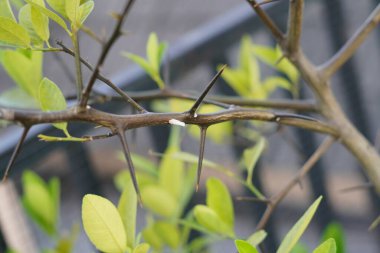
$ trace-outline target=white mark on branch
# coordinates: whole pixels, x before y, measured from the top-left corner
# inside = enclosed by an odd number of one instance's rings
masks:
[[[173,125],[177,125],[183,127],[185,127],[186,124],[183,122],[175,119],[171,119],[170,118],[169,123]]]

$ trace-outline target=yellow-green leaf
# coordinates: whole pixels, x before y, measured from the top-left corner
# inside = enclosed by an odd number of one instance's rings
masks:
[[[78,23],[77,21],[79,17],[79,14],[80,0],[65,0],[65,6],[66,14],[68,18],[71,22],[71,23],[75,25]]]
[[[27,211],[32,218],[47,234],[51,235],[56,233],[56,227],[58,214],[57,211],[57,207],[55,201],[55,196],[52,196],[49,188],[45,182],[35,173],[29,170],[28,170],[23,173],[22,179],[23,191],[23,198],[22,196],[23,203]]]
[[[154,224],[154,228],[156,232],[161,238],[170,248],[175,249],[179,247],[181,242],[181,234],[179,229],[177,225],[173,224],[163,221],[159,221]]]
[[[133,252],[131,253],[148,253],[149,249],[150,249],[150,245],[146,243],[144,243],[137,245],[133,250]]]
[[[206,184],[207,190],[207,194],[206,203],[208,207],[215,211],[224,223],[228,226],[231,231],[233,231],[234,223],[234,210],[231,196],[229,192],[227,187],[223,183],[223,182],[216,178],[208,179]]]
[[[65,2],[67,1],[61,0],[46,0],[49,5],[52,9],[58,13],[63,17],[66,18],[66,13]]]
[[[329,223],[327,227],[324,229],[321,241],[325,241],[330,238],[332,238],[335,240],[337,251],[337,253],[345,253],[346,251],[346,247],[345,236],[343,228],[340,224],[336,222],[331,222],[333,223]]]
[[[246,241],[248,242],[255,247],[256,247],[265,239],[267,235],[266,231],[262,230],[260,230],[250,235]]]
[[[42,61],[36,61],[41,58],[39,56],[35,55],[36,53],[40,54],[42,52],[32,52],[30,57],[29,57],[21,51],[7,50],[2,52],[1,62],[3,66],[7,73],[20,88],[30,95],[36,99],[38,99],[38,88],[41,80],[39,70],[40,66],[35,66],[41,64]]]
[[[259,253],[255,247],[254,247],[249,243],[243,240],[235,240],[235,244],[236,248],[237,249],[239,253]]]
[[[291,91],[292,89],[292,84],[286,79],[282,77],[268,77],[268,78],[264,80],[263,84],[262,84],[264,89],[268,95],[270,94],[278,88],[286,89]]]
[[[157,233],[153,225],[147,227],[142,231],[142,235],[145,241],[149,243],[154,249],[159,250],[163,247],[164,243],[162,240],[162,239]]]
[[[23,47],[30,47],[30,44],[31,40],[29,35],[25,28],[17,23],[13,19],[5,17],[0,17],[0,42],[11,45]]]
[[[206,206],[202,205],[196,205],[194,208],[194,216],[197,222],[202,226],[211,232],[213,232],[222,235],[233,236],[233,233],[226,223],[222,220],[214,210]]]
[[[303,215],[296,223],[286,235],[282,242],[281,243],[277,251],[277,253],[289,253],[296,244],[306,229],[315,213],[322,199],[322,196],[315,201],[314,202]]]
[[[19,20],[20,25],[21,25],[26,29],[28,33],[31,38],[32,43],[33,43],[40,46],[42,43],[43,45],[43,41],[41,38],[37,33],[35,30],[32,22],[31,11],[32,8],[30,4],[26,4],[20,9],[18,14]]]
[[[5,91],[4,92],[0,94],[0,105],[8,107],[21,108],[26,108],[30,109],[32,108],[36,109],[40,107],[39,106],[35,99],[29,94],[27,93],[23,90],[17,87],[16,87]]]
[[[45,78],[41,81],[39,89],[39,99],[40,105],[42,110],[47,112],[54,111],[59,111],[63,110],[67,107],[65,98],[62,93],[59,87],[53,82],[47,78]],[[60,129],[65,132],[67,131],[67,123],[65,122],[63,123],[56,123],[52,124],[57,128]]]
[[[176,213],[178,204],[174,197],[168,192],[164,189],[161,186],[150,185],[143,188],[141,192],[142,200],[145,206],[153,212],[164,217],[171,217]]]
[[[253,174],[255,166],[265,147],[265,140],[262,136],[253,147],[244,150],[243,157],[243,161],[246,169],[248,173],[247,174],[247,180],[246,178],[247,183],[252,183]]]
[[[130,248],[134,248],[135,240],[136,219],[137,209],[137,196],[130,176],[128,172],[129,176],[126,178],[125,187],[119,200],[118,206],[118,210],[122,220],[126,232],[127,240],[127,244]]]
[[[158,58],[159,45],[158,38],[156,33],[151,33],[148,39],[147,44],[146,53],[147,51],[147,57],[148,61],[153,68],[154,68],[155,72],[158,72],[159,70],[160,61]]]
[[[329,238],[331,239],[328,239],[316,248],[313,252],[314,253],[336,253],[337,251],[335,240],[333,238]]]
[[[64,20],[55,13],[48,9],[40,5],[35,3],[30,0],[24,0],[27,2],[32,6],[36,8],[42,13],[59,25],[70,35],[71,33],[67,27],[67,26]]]
[[[78,26],[81,26],[85,21],[89,15],[90,15],[94,8],[94,1],[88,1],[81,5],[80,4],[79,11],[79,18],[78,22],[79,22]]]
[[[85,232],[93,244],[100,250],[107,253],[124,253],[127,248],[126,232],[125,231],[122,220],[115,206],[108,200],[96,195],[88,194],[84,196],[82,206],[82,219]]]
[[[31,18],[33,26],[34,29],[40,38],[44,41],[48,41],[50,36],[49,25],[49,19],[46,15],[41,12],[40,8],[35,8],[37,7],[32,6],[31,11]]]
[[[10,5],[9,0],[0,0],[0,17],[3,17],[8,18],[14,20],[16,20]]]

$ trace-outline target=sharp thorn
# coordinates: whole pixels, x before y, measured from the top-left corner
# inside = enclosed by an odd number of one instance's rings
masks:
[[[127,162],[130,174],[138,199],[139,203],[142,208],[143,204],[140,192],[137,181],[136,176],[135,168],[134,167],[131,156],[124,130],[122,129],[118,129],[118,135],[123,148],[123,152]]]
[[[198,160],[197,177],[196,192],[198,192],[201,175],[202,169],[202,164],[204,155],[205,141],[206,137],[207,127],[201,125],[200,130],[201,133],[200,140],[199,156]]]
[[[3,182],[5,182],[7,179],[10,171],[20,151],[22,145],[28,133],[30,128],[29,126],[25,126],[19,141],[16,146],[9,161],[3,176],[2,181]]]
[[[197,110],[206,96],[218,79],[226,67],[228,65],[223,65],[221,69],[218,72],[208,84],[202,93],[196,101],[189,111],[190,115],[193,116],[194,116]]]

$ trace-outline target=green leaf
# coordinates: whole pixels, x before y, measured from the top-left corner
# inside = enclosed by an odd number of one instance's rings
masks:
[[[247,76],[245,72],[239,69],[234,70],[228,67],[226,67],[222,73],[222,77],[227,83],[238,95],[242,96],[246,96],[251,93],[250,92],[249,86],[247,85],[249,81]],[[218,65],[218,70],[220,70],[222,66],[221,64],[219,67]]]
[[[144,243],[137,245],[133,250],[133,252],[131,253],[148,253],[149,249],[150,249],[150,245],[146,243]]]
[[[0,42],[5,43],[11,45],[23,47],[30,47],[31,38],[30,37],[28,33],[24,27],[16,23],[13,19],[5,17],[0,17]]]
[[[277,251],[277,253],[289,253],[296,244],[302,235],[309,224],[317,209],[322,199],[321,195],[308,209],[286,235],[282,242],[281,243]]]
[[[229,227],[218,215],[214,210],[206,206],[202,205],[196,205],[193,212],[196,220],[199,224],[211,232],[232,237],[234,236],[233,233]]]
[[[62,17],[67,18],[66,14],[66,10],[65,3],[67,1],[59,0],[46,0],[50,7],[55,11],[61,15]]]
[[[41,45],[43,44],[43,40],[41,38],[37,33],[34,28],[32,21],[31,9],[32,9],[31,5],[30,4],[26,4],[20,9],[18,14],[19,18],[19,23],[26,29],[28,33],[31,38],[32,43],[37,45]]]
[[[291,91],[293,87],[291,83],[286,79],[281,77],[269,77],[262,84],[265,91],[269,94],[271,93],[278,88],[280,88]]]
[[[0,94],[0,103],[2,106],[18,108],[26,108],[30,109],[35,108],[33,109],[39,108],[39,106],[35,99],[29,94],[27,93],[23,90],[17,87],[16,87],[5,91],[4,92]]]
[[[259,253],[256,248],[251,245],[251,244],[243,240],[235,240],[235,246],[239,253]]]
[[[256,145],[250,148],[244,150],[243,156],[243,160],[245,168],[247,169],[247,180],[246,178],[247,183],[252,183],[253,174],[255,166],[263,151],[266,143],[265,138],[261,137],[256,144]]]
[[[27,2],[31,5],[36,8],[42,13],[59,25],[70,35],[71,35],[71,33],[68,28],[64,20],[56,14],[48,9],[31,1],[32,0],[24,0]]]
[[[173,224],[163,221],[159,221],[154,224],[154,229],[156,232],[167,245],[172,249],[176,249],[180,246],[181,240],[181,236],[180,231],[177,225]]]
[[[1,62],[3,66],[7,73],[20,88],[30,95],[36,99],[38,99],[38,87],[41,81],[40,76],[39,70],[42,66],[37,66],[42,63],[41,56],[41,52],[32,52],[30,58],[20,50],[15,51],[11,50],[7,50],[2,52]]]
[[[80,4],[79,11],[79,18],[78,23],[79,21],[78,27],[80,27],[85,21],[89,15],[90,15],[94,8],[94,1],[88,1],[81,5]]]
[[[126,232],[125,231],[122,220],[115,206],[108,200],[96,195],[88,194],[84,196],[82,206],[82,219],[85,232],[93,244],[101,251],[109,253],[124,253],[127,248]]]
[[[160,251],[162,248],[164,244],[161,237],[157,234],[156,230],[155,230],[153,225],[147,227],[142,231],[142,235],[145,241],[149,243],[155,250]]]
[[[65,3],[66,14],[68,18],[71,22],[72,26],[77,27],[78,22],[79,18],[79,14],[80,0],[65,0],[66,5]]]
[[[159,185],[173,196],[177,201],[181,198],[183,185],[184,181],[185,170],[183,161],[177,159],[173,159],[171,155],[179,151],[180,151],[179,145],[179,141],[172,142],[166,150],[164,154],[165,154],[161,161],[159,168]],[[179,139],[180,133],[179,128],[172,128],[171,139],[175,138]]]
[[[248,81],[249,82],[244,84],[246,85],[250,85],[248,86],[251,92],[255,92],[260,86],[260,69],[257,60],[252,56],[251,51],[252,44],[251,39],[247,36],[243,36],[241,43],[240,50],[240,57],[239,55],[241,69],[242,69],[247,77]]]
[[[57,253],[72,253],[74,248],[75,241],[76,241],[80,232],[80,225],[76,223],[72,226],[72,227],[69,235],[64,236],[60,237],[54,250],[52,250],[52,252]]]
[[[223,183],[223,182],[216,178],[208,179],[206,184],[207,190],[207,194],[206,203],[208,207],[215,211],[215,212],[228,227],[232,232],[234,225],[234,211],[233,206],[232,199],[227,187]]]
[[[123,222],[124,228],[126,232],[127,244],[130,248],[134,248],[135,240],[136,219],[137,211],[137,197],[130,175],[125,183],[125,187],[119,200],[118,206],[118,210],[120,215]]]
[[[329,224],[328,225],[323,232],[322,238],[321,241],[325,241],[329,239],[329,238],[333,238],[335,241],[337,252],[338,253],[345,253],[346,251],[345,245],[346,246],[345,240],[345,236],[344,231],[342,227],[339,223],[333,222]]]
[[[45,78],[41,81],[39,89],[39,99],[40,105],[42,110],[47,112],[54,111],[59,111],[63,110],[67,107],[65,98],[62,93],[60,89],[55,83],[50,80],[46,78]],[[65,123],[55,123],[52,125],[56,127],[56,128],[60,129],[66,133],[67,131],[67,122],[63,122]]]
[[[50,193],[51,198],[53,205],[54,211],[53,209],[54,220],[58,221],[60,216],[60,182],[58,178],[54,177],[49,181],[47,186]]]
[[[42,13],[40,8],[37,8],[33,6],[31,8],[31,18],[33,26],[34,29],[40,38],[44,41],[48,41],[50,36],[49,25],[49,19],[43,12]],[[43,0],[41,6],[43,6],[44,3]]]
[[[333,238],[329,238],[331,239],[328,239],[323,243],[316,248],[313,252],[314,253],[338,253],[335,240]]]
[[[308,253],[310,252],[305,244],[299,242],[297,243],[296,244],[291,251],[291,253]]]
[[[15,21],[17,21],[16,20],[10,5],[9,0],[0,0],[0,17],[3,17],[11,19]]]
[[[145,206],[153,212],[164,217],[172,217],[177,210],[177,202],[171,194],[161,187],[153,185],[150,185],[143,188],[141,192],[142,200]]]
[[[22,198],[23,204],[28,213],[31,217],[41,228],[45,232],[50,235],[56,234],[57,222],[57,216],[58,218],[56,203],[54,198],[51,194],[49,187],[45,183],[37,174],[27,169],[22,176],[23,194]]]
[[[159,45],[158,38],[156,34],[157,33],[151,33],[149,36],[147,43],[147,49],[146,47],[147,57],[148,61],[153,68],[155,72],[159,72],[159,68],[160,62],[158,58]]]
[[[260,230],[250,235],[246,241],[248,242],[255,247],[256,247],[267,237],[267,233],[264,230]]]

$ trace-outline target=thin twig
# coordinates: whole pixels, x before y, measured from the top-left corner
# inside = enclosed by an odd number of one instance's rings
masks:
[[[71,37],[74,48],[75,56],[75,64],[76,76],[77,96],[78,101],[81,101],[82,92],[83,88],[83,81],[82,68],[80,60],[80,48],[78,32],[76,31],[74,31]]]
[[[97,63],[92,74],[88,83],[82,95],[81,102],[80,100],[79,107],[83,110],[86,106],[91,92],[94,84],[97,78],[101,68],[109,52],[113,45],[122,33],[121,29],[124,22],[132,6],[135,1],[133,0],[128,0],[128,1],[125,6],[113,31],[109,39],[103,48]]]
[[[14,163],[20,151],[22,145],[29,131],[30,127],[25,125],[21,136],[19,141],[16,146],[9,161],[2,179],[2,183],[6,181],[9,174],[10,170]]]
[[[363,43],[369,35],[377,26],[380,22],[380,4],[378,4],[374,11],[370,15],[354,34],[336,54],[325,63],[319,67],[319,68],[325,79],[327,79],[337,72],[340,68],[348,59],[352,57],[352,56]]]
[[[368,182],[364,183],[363,183],[359,185],[352,186],[338,190],[342,193],[346,193],[354,191],[367,189],[373,187],[372,183]]]
[[[97,79],[98,79],[106,84],[116,92],[128,103],[129,103],[141,113],[143,113],[147,112],[147,111],[125,92],[122,90],[115,84],[110,80],[105,77],[98,70]],[[57,44],[62,48],[62,51],[70,55],[75,57],[75,52],[74,52],[65,46],[62,42],[58,41],[57,40]],[[94,71],[94,69],[89,62],[84,59],[80,56],[80,60],[89,70]]]
[[[194,117],[197,110],[200,106],[202,102],[206,96],[218,79],[224,70],[226,66],[225,64],[213,78],[196,101],[189,111],[189,114]]]
[[[260,6],[255,0],[246,0],[254,10],[260,18],[269,29],[279,44],[281,45],[283,44],[285,40],[285,36],[275,23],[273,21],[264,11]]]
[[[323,154],[325,154],[335,141],[335,138],[331,137],[327,137],[313,154],[305,163],[292,180],[280,191],[277,194],[270,198],[270,202],[267,207],[263,215],[258,224],[256,229],[259,230],[264,229],[264,228],[268,222],[274,211],[278,205],[298,183],[313,167],[319,160]]]
[[[300,49],[300,45],[299,47],[302,28],[303,14],[304,4],[304,0],[290,0],[289,15],[288,25],[287,38],[287,50],[289,55],[296,54]]]

